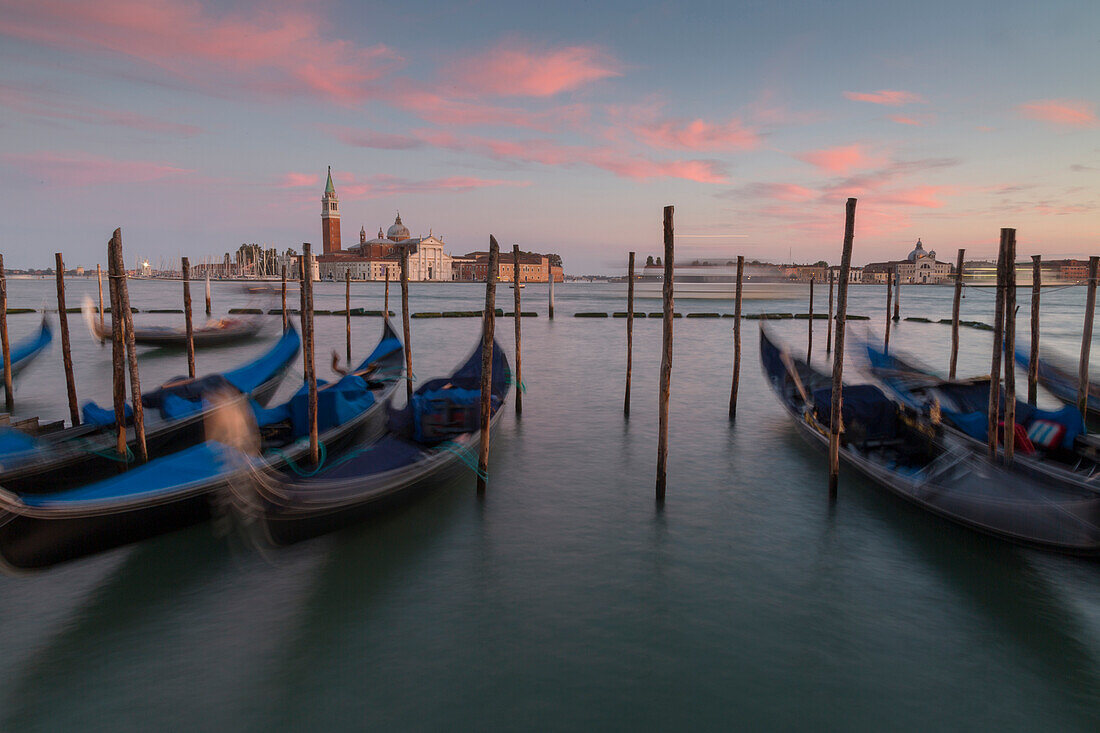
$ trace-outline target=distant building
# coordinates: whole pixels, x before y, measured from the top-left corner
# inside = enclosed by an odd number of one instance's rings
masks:
[[[341,245],[339,200],[333,184],[330,165],[328,172],[326,187],[322,199],[322,253],[327,254],[341,251]]]
[[[897,271],[899,279],[904,283],[927,284],[936,284],[949,279],[953,268],[950,263],[937,261],[935,250],[925,251],[919,238],[915,247],[909,254],[906,259],[897,263]]]
[[[564,282],[564,273],[558,256],[553,254],[543,254],[520,251],[518,279],[516,276],[514,258],[511,252],[502,252],[499,257],[496,276],[497,280],[503,282],[512,282],[517,279],[520,283],[533,282],[548,282],[551,277],[557,282]],[[488,273],[488,251],[476,251],[453,259],[454,280],[458,281],[477,282],[484,282]]]

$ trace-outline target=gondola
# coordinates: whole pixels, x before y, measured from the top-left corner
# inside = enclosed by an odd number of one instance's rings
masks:
[[[1039,357],[1037,371],[1038,383],[1067,405],[1076,405],[1080,381],[1075,368],[1067,365],[1063,360]],[[1090,381],[1087,389],[1086,412],[1088,417],[1094,420],[1100,421],[1100,384]],[[1017,349],[1015,355],[1016,363],[1025,370],[1029,367],[1030,351],[1025,349]],[[1044,348],[1040,353],[1046,353]]]
[[[130,460],[137,443],[132,424],[127,424],[128,457],[117,455],[114,411],[89,402],[83,405],[83,424],[35,438],[9,428],[0,428],[0,487],[20,493],[45,493],[59,491],[117,474],[120,467]],[[263,406],[273,396],[300,347],[300,336],[291,326],[272,348],[256,359],[233,370],[192,380],[184,378],[174,379],[143,395],[147,453],[152,459],[205,441],[205,417],[213,407],[207,398],[217,392],[223,399],[254,400]],[[127,405],[128,416],[133,413]]]
[[[985,453],[988,449],[988,408],[990,381],[988,377],[946,381],[912,359],[886,353],[867,342],[865,346],[871,372],[894,397],[912,408],[927,414],[937,410],[946,428],[973,449]],[[1100,493],[1100,441],[1086,434],[1084,419],[1074,406],[1068,404],[1057,410],[1044,410],[1017,399],[1015,403],[1015,443],[1014,460],[1020,470],[1028,471],[1049,481],[1067,482]],[[998,417],[1000,446],[1004,441],[1004,392],[1002,389]],[[1003,456],[1003,447],[998,447],[999,454]]]
[[[49,346],[53,338],[52,331],[46,318],[43,317],[38,331],[25,340],[13,345],[10,350],[11,373],[13,378],[25,369],[39,355]]]
[[[480,445],[480,385],[482,370],[481,346],[449,377],[430,380],[417,389],[410,403],[399,409],[388,408],[388,431],[378,440],[361,445],[312,476],[300,477],[284,472],[278,475],[253,474],[250,495],[237,497],[237,509],[247,526],[257,529],[261,540],[277,545],[287,545],[327,533],[360,521],[387,507],[409,500],[474,464]],[[511,381],[510,363],[498,344],[493,343],[490,427],[497,426]]]
[[[246,481],[251,472],[299,471],[310,450],[305,386],[286,402],[268,410],[257,405],[224,405],[208,414],[212,433],[224,439],[207,441],[98,482],[52,494],[24,494],[0,488],[0,565],[9,570],[24,571],[44,568],[210,520],[234,485]],[[400,383],[405,352],[387,320],[377,347],[355,370],[330,385],[319,382],[318,419],[321,445],[327,456],[337,456],[350,445],[381,435],[386,423],[385,403]],[[245,426],[245,434],[259,437],[258,453],[241,445],[241,430],[219,430],[218,425]]]
[[[226,317],[212,320],[192,329],[192,340],[195,348],[205,348],[238,344],[259,334],[264,324],[261,318],[242,318]],[[148,346],[175,348],[185,348],[187,344],[186,328],[182,327],[156,326],[134,327],[134,337],[135,343]],[[86,299],[83,310],[84,316],[90,332],[94,338],[101,342],[109,341],[112,337],[112,330],[108,325],[100,323],[90,299]]]
[[[1070,554],[1100,556],[1100,495],[1062,483],[1045,484],[1029,474],[988,461],[912,409],[891,400],[876,385],[861,384],[842,387],[842,414],[843,426],[840,459],[879,486],[925,510],[976,531],[1027,546]],[[819,447],[828,447],[832,391],[831,378],[789,354],[762,327],[760,344],[763,369],[777,397],[794,421],[800,435]]]

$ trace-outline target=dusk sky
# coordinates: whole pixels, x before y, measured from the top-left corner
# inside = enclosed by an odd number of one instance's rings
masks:
[[[1099,2],[925,2],[505,3],[199,2],[195,0],[0,1],[0,248],[9,267],[49,266],[56,250],[72,265],[101,263],[112,230],[121,225],[128,259],[217,255],[250,241],[282,249],[320,240],[320,201],[329,164],[341,201],[345,244],[390,225],[398,209],[414,236],[435,231],[454,255],[486,247],[490,232],[504,245],[562,254],[568,273],[622,272],[628,250],[658,255],[662,205],[675,204],[679,260],[705,256],[839,261],[845,197],[859,197],[854,263],[903,257],[918,237],[947,260],[962,246],[973,258],[995,256],[999,227],[1017,227],[1020,257],[1100,254]]]

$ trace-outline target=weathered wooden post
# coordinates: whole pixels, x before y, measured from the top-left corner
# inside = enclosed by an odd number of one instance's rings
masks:
[[[744,262],[744,255],[738,255],[737,262],[734,319],[733,329],[734,333],[734,357],[731,390],[728,415],[730,420],[735,419],[736,415],[739,384],[739,378],[741,359],[741,322]]]
[[[478,495],[483,496],[486,492],[490,438],[492,370],[494,347],[495,313],[495,287],[499,255],[499,246],[494,236],[490,235],[490,243],[487,267],[485,308],[483,315],[482,362],[480,406],[480,437],[477,488]]]
[[[311,252],[311,243],[303,243],[302,247],[303,253],[299,258],[300,286],[300,317],[302,337],[304,376],[308,386],[307,421],[309,426],[310,456],[311,464],[315,466],[319,463],[319,440],[317,416],[318,408],[317,382],[315,370],[314,333]]]
[[[190,289],[190,266],[188,257],[183,257],[181,263],[183,286],[183,292],[187,346],[188,374],[189,378],[195,378],[196,374],[193,334],[192,303]]]
[[[10,347],[7,323],[7,307],[6,276],[3,263],[3,255],[0,253],[0,349],[2,349],[3,371],[3,385],[5,393],[5,408],[8,413],[12,412],[14,407],[13,383],[12,379]]]
[[[284,263],[281,267],[281,307],[283,331],[286,332],[288,325],[287,300],[287,275],[286,266]]]
[[[1039,352],[1040,328],[1041,268],[1041,255],[1032,255],[1032,280],[1031,317],[1030,324],[1031,336],[1030,355],[1028,367],[1028,404],[1034,406],[1037,402],[1038,352]]]
[[[624,416],[629,416],[631,399],[632,357],[632,341],[634,294],[634,274],[635,252],[628,252],[627,324],[626,347],[627,357],[624,402]]]
[[[831,354],[832,348],[833,326],[834,283],[835,281],[835,271],[830,266],[829,271],[829,286],[828,307],[827,330],[827,334],[826,355]]]
[[[954,288],[951,343],[951,350],[949,372],[949,379],[955,379],[959,344],[959,327],[963,273],[965,249],[958,249],[956,272],[956,279]]]
[[[107,267],[110,310],[112,317],[112,393],[116,431],[116,450],[120,461],[127,458],[127,442],[125,424],[125,340],[124,318],[121,311],[118,282],[115,272],[114,260],[111,249],[114,242],[114,236],[108,243]],[[120,462],[120,469],[124,464]],[[120,233],[116,231],[115,236]]]
[[[808,320],[808,337],[807,356],[806,360],[808,365],[811,361],[812,357],[813,329],[813,322],[814,318],[813,303],[815,278],[811,275],[809,291]]]
[[[350,296],[350,265],[345,272],[345,299],[346,303],[345,307],[346,327],[346,365],[349,370],[352,368],[352,342]]]
[[[407,245],[402,245],[401,250],[400,267],[403,326],[404,348],[406,360],[406,383],[408,404],[410,404],[413,392],[413,373],[411,343],[410,318],[408,298],[408,260],[409,254]]]
[[[99,304],[98,311],[100,326],[103,327],[105,322],[104,315],[104,310],[103,287],[101,266],[98,262],[96,266],[97,274],[98,291],[99,299]]]
[[[1096,300],[1097,274],[1100,257],[1092,256],[1089,260],[1089,264],[1085,314],[1079,365],[1079,382],[1077,404],[1082,415],[1087,415],[1087,404],[1089,389],[1089,367],[1094,315]]]
[[[555,304],[554,299],[554,279],[553,266],[548,265],[549,273],[549,291],[548,316],[550,320],[553,320]]]
[[[122,247],[121,228],[115,230],[109,249],[109,255],[113,261],[109,264],[113,269],[111,276],[116,284],[118,301],[126,345],[126,352],[130,382],[134,429],[138,460],[143,463],[148,460],[144,426],[142,396],[137,359],[135,338]],[[112,313],[114,310],[114,303],[112,303]]]
[[[674,206],[665,206],[663,218],[664,251],[663,312],[663,342],[659,389],[659,423],[656,492],[656,502],[663,503],[665,499],[669,420],[669,401],[673,351],[674,281]]]
[[[884,353],[888,353],[891,324],[891,308],[893,285],[892,281],[894,276],[891,270],[887,269],[886,278],[886,308],[884,344]]]
[[[385,267],[385,279],[384,302],[383,316],[387,318],[389,317],[389,294],[390,270],[388,263]]]
[[[209,267],[208,265],[205,275],[205,312],[208,317],[212,314],[211,306],[211,293],[210,282]]]
[[[857,199],[848,197],[846,205],[846,220],[837,296],[837,318],[833,360],[832,387],[832,396],[830,418],[829,465],[829,497],[831,501],[836,500],[839,475],[839,455],[840,435],[842,431],[842,398],[844,349],[848,284],[854,233],[855,214]]]
[[[1005,425],[1004,450],[1005,465],[1011,465],[1014,459],[1015,437],[1015,365],[1014,361],[1015,345],[1016,279],[1015,257],[1016,245],[1016,229],[1006,229],[1006,240],[1005,302],[1004,325],[1004,349],[1003,357],[1005,394],[1004,421]]]
[[[67,319],[64,276],[64,266],[62,253],[55,253],[56,277],[56,286],[63,365],[65,374],[67,394],[72,426],[80,425],[80,412],[75,385]]]
[[[893,319],[896,322],[900,321],[900,302],[901,284],[900,275],[896,264],[893,269],[893,275],[895,282],[895,287]]]
[[[1000,391],[1004,342],[1005,305],[1006,285],[1007,229],[1002,229],[998,259],[995,307],[993,330],[993,345],[990,375],[990,386],[988,406],[987,427],[988,450],[990,460],[995,460],[997,455],[999,416],[1001,412],[1000,405]],[[1005,426],[1006,433],[1012,428]]]
[[[515,408],[517,416],[522,414],[522,398],[523,390],[521,352],[521,285],[522,287],[519,244],[513,244],[513,278],[514,300],[515,350],[515,379],[516,393]]]

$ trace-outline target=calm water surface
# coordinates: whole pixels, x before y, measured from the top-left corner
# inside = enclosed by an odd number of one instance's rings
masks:
[[[574,319],[573,312],[624,310],[621,286],[570,284],[557,287],[557,320],[547,320],[544,285],[523,289],[524,307],[541,315],[523,322],[524,416],[509,411],[493,444],[488,495],[478,502],[471,474],[454,481],[419,502],[344,533],[279,551],[257,552],[239,539],[201,527],[27,577],[0,577],[0,731],[149,728],[218,730],[769,728],[831,730],[933,729],[1096,730],[1100,727],[1100,565],[1014,547],[970,533],[907,506],[851,473],[843,473],[838,504],[828,507],[824,456],[800,441],[760,373],[756,322],[746,321],[739,419],[733,426],[726,418],[731,361],[731,320],[676,320],[668,499],[662,510],[653,502],[660,320],[636,320],[633,417],[621,417],[626,321]],[[446,373],[475,346],[478,319],[413,320],[414,373],[422,379]],[[68,413],[57,343],[17,384],[18,415],[58,419]],[[109,350],[92,342],[78,316],[70,316],[80,399],[110,404]],[[1085,291],[1075,288],[1044,294],[1044,343],[1077,353]],[[412,284],[411,311],[475,309],[484,301],[481,286]],[[945,370],[950,336],[948,326],[901,322],[891,340]],[[950,317],[951,288],[910,287],[903,290],[902,316]],[[269,344],[279,330],[275,318],[266,340],[197,354],[200,374],[241,363]],[[147,349],[140,358],[144,386],[187,371],[182,353]],[[989,373],[990,334],[963,328],[960,373]],[[180,284],[132,282],[135,308],[178,307]],[[852,289],[850,312],[874,316],[853,328],[882,328],[884,287]],[[318,316],[319,374],[328,376],[328,350],[343,349],[344,319]],[[54,298],[52,281],[11,281],[10,305],[38,307]],[[992,291],[970,290],[963,318],[991,321]],[[353,337],[360,355],[378,339],[380,319],[356,318]],[[249,302],[236,285],[214,284],[215,313]],[[352,306],[381,308],[381,284],[355,284]],[[317,308],[343,308],[343,284],[319,284]],[[805,310],[804,302],[746,302],[746,312]],[[9,317],[13,340],[35,329],[39,315]],[[680,311],[732,311],[728,302],[680,301]],[[805,344],[806,321],[777,324],[790,341]],[[94,279],[68,283],[71,305],[95,289]],[[1029,296],[1021,291],[1020,336],[1026,339]],[[498,321],[498,337],[511,350],[513,322]],[[180,316],[139,314],[137,323],[171,323]],[[823,360],[825,325],[819,321],[814,341]],[[511,310],[512,290],[504,288],[498,303]],[[301,378],[299,362],[281,394]],[[658,301],[646,301],[638,310],[659,311]]]

